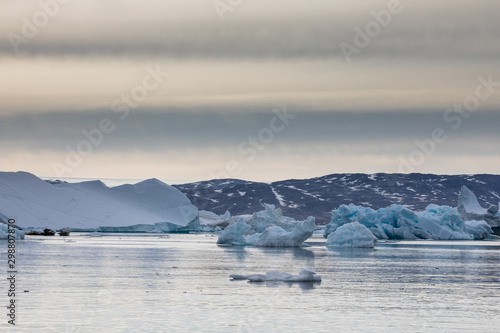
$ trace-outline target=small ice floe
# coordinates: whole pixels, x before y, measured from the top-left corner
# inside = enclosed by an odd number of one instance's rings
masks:
[[[250,282],[280,281],[289,282],[321,282],[321,276],[310,270],[306,269],[302,269],[298,275],[294,275],[277,271],[270,271],[265,274],[240,275],[236,274],[230,275],[231,280],[247,280]]]

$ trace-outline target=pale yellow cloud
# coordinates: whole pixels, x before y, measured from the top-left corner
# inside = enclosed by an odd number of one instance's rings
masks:
[[[412,108],[429,108],[442,109],[461,102],[467,96],[474,93],[480,75],[486,77],[492,72],[495,80],[500,81],[500,77],[494,63],[466,64],[459,68],[444,64],[432,65],[424,64],[407,67],[405,63],[391,62],[365,62],[355,65],[346,65],[343,61],[335,60],[308,61],[290,60],[281,62],[265,60],[255,61],[180,60],[160,58],[142,60],[99,58],[90,60],[86,59],[20,58],[4,57],[0,63],[0,84],[1,114],[23,111],[29,112],[71,110],[90,110],[98,108],[109,108],[114,100],[124,94],[130,94],[133,88],[142,84],[148,67],[170,73],[168,77],[143,100],[138,103],[142,107],[158,107],[243,106],[279,104],[295,105],[304,110],[402,110]],[[494,94],[483,103],[483,107],[498,107],[500,103],[500,94]],[[237,112],[237,107],[230,110]]]

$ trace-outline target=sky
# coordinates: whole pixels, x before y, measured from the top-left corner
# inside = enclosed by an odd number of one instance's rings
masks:
[[[0,8],[0,171],[27,171],[46,178],[103,178],[138,179],[157,178],[174,183],[223,178],[236,178],[263,182],[295,178],[309,178],[335,173],[415,172],[445,174],[500,173],[500,23],[498,16],[500,5],[497,1],[425,0],[354,1],[316,0],[307,2],[295,0],[172,0],[168,1],[56,0],[25,1],[2,0]]]

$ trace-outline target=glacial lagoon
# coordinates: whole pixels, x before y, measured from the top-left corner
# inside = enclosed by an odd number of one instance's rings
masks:
[[[378,242],[373,249],[326,249],[324,237],[316,234],[307,241],[310,247],[294,248],[269,248],[218,246],[214,234],[107,234],[102,237],[90,237],[83,233],[73,233],[68,237],[27,236],[25,240],[17,240],[17,305],[16,332],[320,332],[497,332],[500,325],[500,240],[470,241],[400,241]],[[305,267],[322,276],[321,283],[303,283],[230,281],[230,274],[265,273],[272,270],[296,274]],[[4,315],[0,328],[10,328]],[[2,250],[6,265],[6,250]]]

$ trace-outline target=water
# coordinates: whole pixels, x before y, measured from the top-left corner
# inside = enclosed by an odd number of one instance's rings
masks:
[[[311,247],[294,249],[272,249],[245,247],[222,247],[215,244],[216,238],[205,234],[175,234],[170,236],[118,234],[99,238],[86,237],[81,234],[73,234],[69,237],[33,237],[17,242],[18,257],[17,304],[16,332],[320,332],[431,332],[497,332],[500,325],[499,313],[500,305],[500,241],[405,241],[390,243],[378,243],[374,249],[326,250],[323,237],[316,235],[309,240]],[[265,273],[271,269],[297,274],[304,267],[321,274],[322,283],[286,283],[282,282],[250,283],[243,281],[230,281],[229,274]],[[10,328],[4,314],[0,329]],[[9,289],[2,278],[1,290]]]

